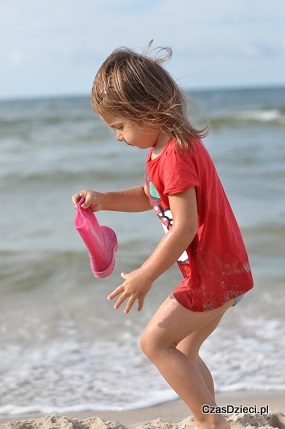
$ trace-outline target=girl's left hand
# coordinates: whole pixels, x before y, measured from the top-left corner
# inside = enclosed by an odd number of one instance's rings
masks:
[[[122,273],[120,274],[125,281],[119,286],[108,296],[108,300],[111,300],[117,296],[120,295],[114,306],[115,309],[118,309],[124,301],[128,299],[128,301],[124,311],[124,313],[128,313],[137,299],[138,301],[138,311],[141,311],[143,307],[145,297],[149,291],[152,285],[152,281],[145,278],[141,270],[137,269],[128,274]]]

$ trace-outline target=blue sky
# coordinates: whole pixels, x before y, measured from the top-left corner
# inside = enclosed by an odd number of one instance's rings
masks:
[[[154,39],[153,46],[170,46],[173,50],[173,57],[167,68],[182,87],[190,88],[241,87],[248,86],[285,85],[285,0],[195,0],[48,0],[44,2],[37,0],[0,0],[0,35],[1,39],[0,56],[0,98],[36,97],[43,95],[58,95],[89,94],[93,79],[97,69],[112,50],[122,45],[139,50],[144,49],[150,40]]]

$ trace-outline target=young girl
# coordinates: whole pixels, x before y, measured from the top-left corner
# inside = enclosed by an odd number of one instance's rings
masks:
[[[124,48],[115,51],[107,58],[97,73],[92,90],[92,105],[94,110],[103,121],[116,132],[116,139],[129,145],[148,150],[144,185],[121,191],[100,193],[96,191],[82,190],[73,196],[74,205],[82,194],[86,198],[82,208],[91,207],[93,211],[106,210],[132,212],[154,209],[162,223],[166,233],[146,261],[134,271],[122,274],[123,282],[108,296],[109,301],[117,297],[114,308],[118,309],[126,300],[125,314],[138,300],[138,311],[142,310],[145,298],[155,280],[177,261],[184,278],[173,292],[162,304],[145,329],[141,337],[141,349],[156,366],[166,380],[192,411],[194,418],[193,428],[206,429],[229,429],[229,424],[221,414],[203,414],[203,405],[215,406],[215,396],[213,380],[209,370],[199,355],[201,345],[217,326],[226,310],[236,303],[253,285],[248,258],[240,231],[211,158],[200,139],[206,134],[206,129],[198,130],[193,127],[187,116],[185,99],[181,90],[161,64],[162,60],[139,54]],[[169,58],[172,50],[167,49]]]

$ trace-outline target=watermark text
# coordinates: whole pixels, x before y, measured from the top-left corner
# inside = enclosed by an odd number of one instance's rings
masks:
[[[269,410],[269,406],[267,405],[263,406],[251,405],[253,406],[236,405],[228,404],[224,406],[213,406],[205,404],[202,406],[202,410],[203,414],[232,414],[236,413],[241,414],[239,413],[252,414],[259,414],[261,415],[268,414]]]

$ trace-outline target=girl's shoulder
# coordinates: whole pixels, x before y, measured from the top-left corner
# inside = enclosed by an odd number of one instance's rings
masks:
[[[176,156],[181,157],[186,157],[194,158],[198,156],[208,155],[208,152],[204,144],[201,139],[197,138],[190,140],[189,142],[188,149],[189,150],[181,149],[178,145],[173,139],[169,142],[169,146],[167,148],[166,153],[172,153]]]
[[[191,144],[189,144],[189,150],[182,150],[179,146],[174,139],[170,138],[159,155],[154,155],[152,148],[150,150],[148,154],[147,161],[148,163],[152,164],[152,163],[156,164],[169,163],[173,158],[184,159],[189,159],[195,160],[196,158],[200,158],[209,157],[209,154],[201,139],[196,138],[192,140]]]

